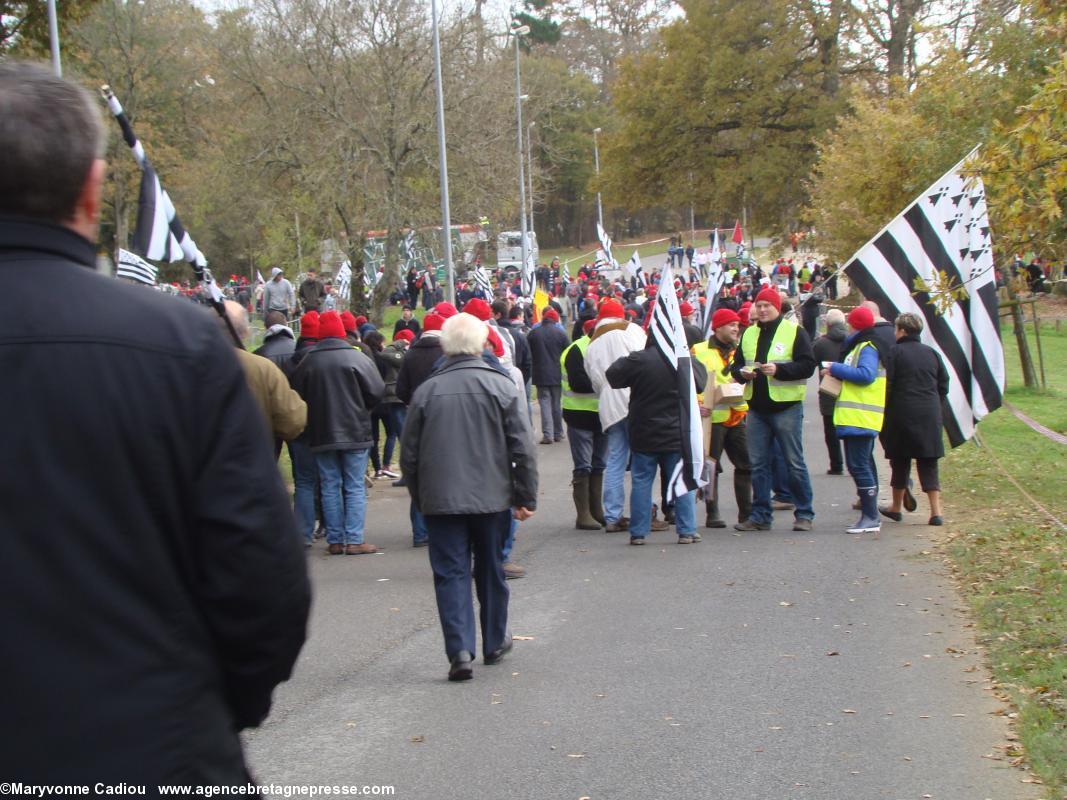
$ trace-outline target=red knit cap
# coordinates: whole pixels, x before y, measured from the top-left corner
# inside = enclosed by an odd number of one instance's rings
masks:
[[[687,317],[692,315],[694,311],[693,306],[687,301],[683,301],[679,306],[680,313],[683,318]]]
[[[446,319],[456,315],[458,311],[452,303],[445,301],[437,304],[433,309],[435,313]]]
[[[487,321],[493,318],[493,313],[489,304],[484,300],[480,298],[473,298],[464,305],[463,311],[473,316],[482,321]]]
[[[738,314],[731,309],[727,308],[720,308],[714,312],[711,325],[713,331],[725,325],[735,322],[740,323],[741,320]]]
[[[847,320],[849,325],[854,329],[858,331],[864,330],[873,327],[875,322],[873,314],[871,310],[863,306],[855,307],[848,315]]]
[[[596,319],[590,319],[583,323],[582,331],[585,335],[589,335],[593,330],[596,324]]]
[[[342,323],[346,332],[356,332],[358,328],[356,317],[349,311],[345,311],[340,314],[340,316]]]
[[[339,315],[336,311],[327,311],[319,315],[319,339],[334,338],[344,339],[346,334],[344,327]]]
[[[394,335],[393,339],[394,341],[401,340],[411,342],[415,340],[415,335],[413,331],[409,329],[403,329]]]
[[[505,355],[505,350],[502,342],[496,330],[492,326],[488,326],[487,342],[491,346],[496,357],[501,358]]]
[[[318,312],[314,311],[307,311],[301,318],[301,335],[304,338],[317,339],[320,337],[320,318]]]
[[[762,290],[757,294],[755,302],[767,302],[774,306],[779,312],[781,309],[781,298],[777,290],[768,286]]]
[[[750,316],[751,304],[746,304],[742,306],[738,313],[739,320],[742,327],[748,327],[750,324]]]
[[[544,311],[543,315],[543,319],[554,322],[558,322],[560,318],[558,313],[553,308],[549,308]]]
[[[426,314],[423,320],[423,331],[440,331],[442,328],[446,318],[437,312],[431,312]]]
[[[602,303],[600,307],[597,319],[612,318],[625,319],[625,312],[623,306],[616,300],[610,299]]]
[[[361,327],[368,322],[367,317],[363,315],[355,316],[356,327],[357,329]]]

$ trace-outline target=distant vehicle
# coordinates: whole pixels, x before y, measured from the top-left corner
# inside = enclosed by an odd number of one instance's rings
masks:
[[[522,234],[518,231],[506,231],[498,234],[497,241],[497,268],[516,267],[522,267]],[[539,252],[536,235],[534,231],[527,231],[527,238],[528,248],[532,264],[536,266]]]

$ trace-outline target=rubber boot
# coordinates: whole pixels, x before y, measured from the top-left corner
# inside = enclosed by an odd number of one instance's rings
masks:
[[[602,526],[606,524],[604,513],[602,495],[603,489],[604,475],[603,471],[595,471],[590,473],[589,484],[589,507],[592,518],[598,522]]]
[[[718,504],[718,475],[717,471],[713,471],[710,486],[712,499],[705,502],[706,512],[706,518],[705,527],[710,528],[726,528],[726,523],[720,516]]]
[[[589,500],[589,489],[590,477],[588,473],[574,473],[572,483],[574,504],[577,512],[575,527],[580,530],[601,530],[601,525],[590,515]]]
[[[752,506],[752,483],[751,472],[740,472],[735,469],[734,482],[735,497],[738,509],[738,523],[743,522],[751,518]]]
[[[875,533],[880,532],[880,518],[877,506],[877,486],[872,487],[862,487],[857,490],[861,507],[861,516],[859,522],[845,530],[850,534]]]

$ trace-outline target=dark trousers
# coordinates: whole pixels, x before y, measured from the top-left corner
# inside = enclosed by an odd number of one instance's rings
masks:
[[[483,654],[491,653],[502,646],[506,636],[509,593],[504,574],[502,552],[509,531],[511,515],[509,510],[487,514],[451,515],[424,515],[429,538],[429,559],[433,570],[438,611],[444,637],[446,654],[450,661],[461,651],[476,654],[476,635],[473,603],[470,586],[473,577],[480,608]]]
[[[824,438],[828,453],[830,464],[830,470],[837,472],[841,472],[843,468],[843,462],[841,442],[837,435],[832,415],[822,415]]]
[[[921,488],[923,492],[940,491],[938,463],[938,458],[916,458],[916,465]],[[890,460],[891,470],[891,486],[895,489],[903,489],[907,488],[910,477],[912,458],[894,458]]]

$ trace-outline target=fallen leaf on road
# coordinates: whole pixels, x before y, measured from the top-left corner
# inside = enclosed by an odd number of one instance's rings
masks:
[[[376,582],[386,582],[390,580],[391,579],[385,578],[381,578],[376,580],[378,581]]]
[[[425,737],[426,736],[422,735],[411,736],[410,741],[414,743],[421,743],[425,742]]]
[[[355,722],[350,722],[352,721],[344,723],[346,728],[351,728],[356,727],[357,723]]]
[[[536,638],[532,636],[526,636],[514,635],[511,639],[518,641],[530,641]]]
[[[838,656],[841,654],[837,651],[831,651],[826,654],[828,656]]]
[[[566,757],[573,758],[584,758],[586,757],[584,753],[579,753],[575,754],[568,754],[568,756]]]
[[[782,601],[778,604],[783,607],[790,607],[794,604],[786,601]]]
[[[397,612],[401,610],[398,608],[391,608],[388,610],[395,612]]]
[[[842,713],[849,714],[854,714],[858,713],[854,710],[850,709],[843,709]]]

